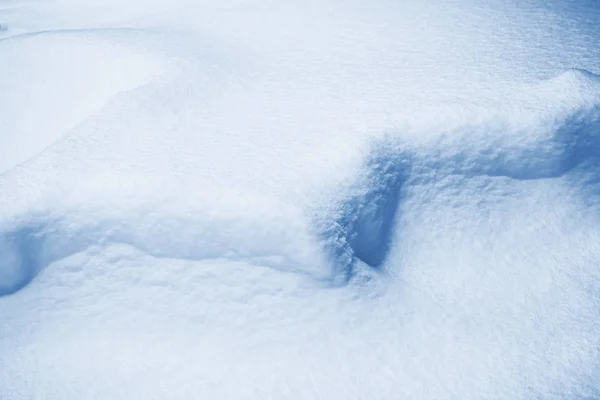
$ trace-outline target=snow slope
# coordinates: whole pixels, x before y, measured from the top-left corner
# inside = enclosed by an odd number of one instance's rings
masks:
[[[600,28],[600,7],[594,2],[514,2],[487,0],[419,2],[263,1],[136,1],[10,0],[0,4],[0,88],[0,331],[0,399],[187,399],[191,398],[396,399],[600,399],[600,197]]]

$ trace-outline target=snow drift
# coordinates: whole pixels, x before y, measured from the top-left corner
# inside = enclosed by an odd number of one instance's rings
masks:
[[[78,2],[10,2],[0,10],[0,53],[3,91],[0,132],[0,397],[10,399],[148,398],[447,399],[591,399],[600,397],[600,251],[600,83],[595,24],[600,13],[593,4],[566,1],[564,5],[483,1],[396,4],[320,2],[270,4],[251,1],[205,2]],[[492,36],[489,20],[498,21]]]

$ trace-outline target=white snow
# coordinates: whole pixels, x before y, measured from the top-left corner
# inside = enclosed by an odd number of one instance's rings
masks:
[[[375,1],[126,0],[6,0],[0,3],[0,390],[0,399],[372,399],[600,399],[600,108],[600,8],[593,0],[560,2],[479,0]]]

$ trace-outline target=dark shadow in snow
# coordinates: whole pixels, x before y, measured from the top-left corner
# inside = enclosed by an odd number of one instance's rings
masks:
[[[600,160],[600,106],[585,112],[580,112],[573,116],[567,119],[557,132],[556,139],[560,142],[563,147],[563,154],[560,172],[564,174],[577,168],[585,172],[597,171],[600,166],[598,163]]]
[[[376,270],[381,268],[389,251],[397,213],[402,200],[402,188],[408,177],[410,164],[406,154],[399,149],[400,145],[397,140],[385,139],[374,144],[364,165],[364,174],[356,185],[351,196],[341,204],[333,222],[324,233],[324,237],[337,269],[334,274],[339,283],[345,283],[355,275],[357,262],[363,263]]]
[[[353,252],[355,257],[374,268],[378,268],[382,265],[389,250],[391,236],[395,218],[401,199],[401,192],[402,186],[408,176],[409,161],[401,153],[393,152],[393,147],[380,143],[375,146],[375,150],[366,165],[367,171],[367,191],[361,195],[347,203],[347,213],[339,220],[340,225],[348,227],[349,232],[348,243]]]
[[[45,267],[46,263],[43,258],[43,239],[40,235],[41,227],[31,226],[22,226],[12,231],[4,232],[0,232],[0,296],[8,295],[16,292],[24,287]]]

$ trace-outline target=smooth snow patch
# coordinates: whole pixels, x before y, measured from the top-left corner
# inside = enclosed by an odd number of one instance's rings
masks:
[[[0,120],[0,174],[34,156],[96,112],[117,94],[146,84],[164,69],[163,61],[146,53],[134,45],[128,45],[134,36],[139,34],[125,30],[91,30],[32,33],[13,36],[0,41],[0,74],[3,80],[0,108],[2,112]]]

